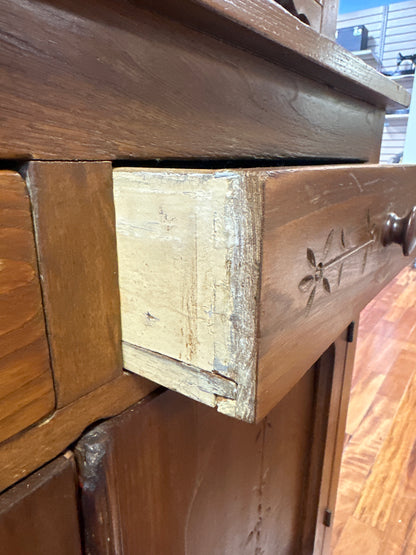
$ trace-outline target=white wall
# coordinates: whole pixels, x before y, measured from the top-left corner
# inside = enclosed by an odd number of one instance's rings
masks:
[[[416,80],[414,80],[413,87],[413,92],[407,131],[404,148],[403,163],[416,163]]]
[[[339,15],[338,19],[337,28],[359,25],[365,25],[369,33],[369,41],[368,46],[380,62],[380,67],[387,71],[394,71],[396,67],[396,60],[398,51],[405,55],[416,53],[416,0],[411,0],[370,9],[362,10],[346,14]],[[392,116],[387,115],[383,136],[380,159],[383,162],[391,162],[394,156],[399,155],[403,152],[408,121],[408,115]],[[413,76],[396,78],[398,82],[411,92],[414,80]],[[383,25],[385,29],[385,41],[382,40],[383,32]]]

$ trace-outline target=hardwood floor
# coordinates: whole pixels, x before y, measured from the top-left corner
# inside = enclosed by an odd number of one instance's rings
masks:
[[[416,554],[416,269],[407,268],[373,300],[362,313],[361,317],[342,465],[333,532],[331,551],[333,555],[376,555]]]

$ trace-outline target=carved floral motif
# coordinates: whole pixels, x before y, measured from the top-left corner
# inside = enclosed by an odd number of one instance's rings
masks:
[[[340,254],[329,260],[328,257],[333,244],[336,233],[334,229],[329,232],[323,248],[322,255],[319,261],[313,249],[308,247],[306,251],[306,256],[311,272],[304,276],[299,283],[298,286],[301,292],[308,293],[308,298],[306,306],[306,314],[310,312],[318,290],[322,288],[325,293],[330,294],[334,287],[330,282],[326,274],[327,270],[336,266],[338,267],[337,281],[336,286],[340,286],[344,269],[344,265],[349,257],[363,250],[363,258],[361,266],[361,273],[364,273],[367,262],[369,250],[375,241],[375,226],[371,224],[369,212],[367,212],[367,229],[369,236],[369,240],[362,244],[351,248],[347,248],[344,229],[340,229],[339,234],[339,242],[341,250]]]

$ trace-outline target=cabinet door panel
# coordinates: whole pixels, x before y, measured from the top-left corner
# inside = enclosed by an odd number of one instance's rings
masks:
[[[320,478],[328,417],[328,405],[323,398],[317,403],[318,396],[327,398],[328,392],[317,391],[319,367],[313,367],[260,425],[251,425],[231,419],[203,405],[171,392],[165,392],[96,427],[81,440],[76,449],[79,466],[86,553],[133,553],[137,555],[251,555],[255,553],[279,554],[300,553],[306,544],[309,551],[313,541],[320,495]],[[332,353],[324,372],[331,375]],[[310,486],[310,468],[314,469],[314,487]],[[313,433],[322,444],[320,449],[312,440]]]
[[[66,455],[57,459],[15,486],[0,496],[0,552],[9,555],[81,555],[81,548],[76,495],[76,474],[74,460],[72,455]]]

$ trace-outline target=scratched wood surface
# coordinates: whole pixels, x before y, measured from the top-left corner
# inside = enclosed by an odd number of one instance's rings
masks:
[[[234,411],[240,418],[253,420],[256,351],[256,299],[258,295],[259,279],[262,194],[256,183],[247,187],[244,183],[244,176],[234,172],[194,172],[127,169],[119,168],[113,172],[120,284],[124,367],[212,406],[225,407],[220,399],[238,400]]]
[[[383,126],[384,108],[390,97],[406,104],[408,98],[395,84],[330,41],[321,37],[275,3],[258,1],[226,11],[232,4],[228,1],[218,8],[180,0],[178,7],[167,2],[91,0],[87,3],[78,0],[14,1],[0,0],[0,41],[2,53],[0,104],[3,119],[0,131],[0,157],[7,159],[91,160],[176,158],[296,158],[377,161]],[[260,36],[263,29],[274,30],[271,36]],[[257,43],[259,38],[263,44],[259,52]],[[279,45],[280,33],[286,44]],[[248,21],[256,27],[248,30]],[[325,65],[325,75],[319,75]],[[342,77],[347,68],[348,78]]]
[[[234,555],[310,553],[310,542],[304,552],[300,550],[303,534],[313,541],[319,492],[307,487],[310,466],[317,470],[317,475],[322,469],[322,450],[312,444],[321,442],[321,431],[314,420],[317,397],[325,404],[323,392],[316,393],[316,369],[312,369],[261,424],[251,425],[228,418],[205,406],[169,391],[142,403],[119,416],[92,429],[77,445],[76,454],[80,471],[85,553],[128,553],[151,555],[215,554]],[[305,521],[302,510],[309,504],[315,517]],[[324,369],[331,374],[331,361]]]
[[[381,246],[381,231],[391,209],[403,217],[416,204],[415,167],[345,166],[320,166],[288,169],[202,170],[119,168],[114,171],[114,180],[121,300],[124,367],[166,386],[216,407],[219,411],[249,421],[264,417],[351,322],[365,305],[406,263],[399,245]]]
[[[74,458],[71,453],[66,453],[0,496],[0,552],[5,555],[82,555],[81,543],[77,504],[77,478]]]
[[[359,167],[325,167],[298,169],[266,174],[265,186],[265,206],[260,308],[260,334],[257,402],[257,419],[268,412],[278,399],[348,325],[356,315],[407,263],[399,245],[382,246],[380,236],[383,225],[391,210],[404,217],[416,203],[416,191],[413,184],[416,174],[416,167],[370,166]]]
[[[0,442],[29,426],[54,409],[55,398],[44,319],[29,198],[25,183],[17,173],[9,171],[0,171]]]
[[[336,555],[364,552],[374,555],[409,555],[416,552],[415,512],[416,508],[416,483],[414,446],[416,437],[416,309],[414,301],[416,293],[416,270],[407,268],[377,296],[362,313],[344,451],[332,542],[332,552]]]

